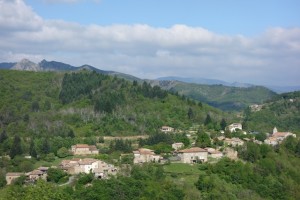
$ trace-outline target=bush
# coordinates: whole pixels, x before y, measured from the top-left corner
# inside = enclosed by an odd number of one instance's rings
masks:
[[[53,168],[49,168],[48,171],[47,181],[53,182],[57,183],[66,182],[65,179],[68,179],[68,174],[62,170],[60,169]]]
[[[64,147],[61,147],[57,152],[57,156],[60,158],[64,158],[70,155],[71,155],[68,149]]]

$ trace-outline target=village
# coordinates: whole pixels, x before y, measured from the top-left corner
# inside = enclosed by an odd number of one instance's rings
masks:
[[[190,146],[185,147],[183,142],[176,142],[171,145],[173,150],[168,157],[162,154],[157,154],[154,150],[147,148],[139,148],[133,151],[131,155],[133,160],[132,164],[139,165],[147,162],[162,164],[169,163],[181,163],[191,165],[208,162],[213,163],[224,157],[234,160],[239,160],[236,148],[242,146],[248,142],[252,142],[258,144],[258,145],[265,144],[272,146],[280,145],[288,136],[295,137],[297,136],[290,132],[279,132],[275,126],[273,132],[267,135],[266,139],[262,142],[253,138],[249,139],[248,137],[241,139],[237,137],[233,137],[229,138],[225,136],[224,131],[220,131],[221,135],[215,138],[210,138],[212,142],[216,141],[221,142],[222,145],[215,148],[207,147],[202,148],[195,146],[195,138],[197,131],[191,130],[185,135],[192,141]],[[56,168],[62,170],[71,176],[74,176],[80,174],[93,174],[95,179],[107,179],[118,174],[122,170],[120,166],[116,166],[114,165],[95,158],[95,156],[99,155],[99,150],[96,145],[80,144],[75,144],[69,150],[74,157],[70,159],[65,159],[60,162],[58,166],[51,166],[49,167],[41,166],[34,170],[26,173],[22,172],[10,172],[6,173],[6,180],[8,185],[12,184],[16,179],[22,176],[26,176],[25,183],[34,183],[39,179],[47,180],[47,173],[49,168]],[[248,135],[243,129],[241,123],[233,123],[226,127],[226,131],[233,133],[237,131],[245,135]],[[162,126],[160,132],[164,134],[172,134],[182,132],[181,130],[175,130],[174,128],[167,126]],[[128,154],[122,154],[120,158],[121,160],[123,156],[128,156]]]

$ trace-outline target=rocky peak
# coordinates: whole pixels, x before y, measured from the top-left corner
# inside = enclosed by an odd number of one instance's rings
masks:
[[[13,69],[18,70],[33,71],[40,71],[40,69],[39,65],[38,65],[35,63],[27,59],[22,59],[21,61],[15,64],[12,68]]]

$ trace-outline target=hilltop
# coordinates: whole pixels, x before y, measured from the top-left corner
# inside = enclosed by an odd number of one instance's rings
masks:
[[[158,85],[164,89],[179,93],[180,95],[184,95],[188,97],[199,101],[204,102],[212,106],[226,111],[237,110],[242,110],[248,106],[252,104],[257,104],[262,103],[267,100],[277,95],[276,93],[264,87],[260,86],[238,87],[227,86],[221,85],[208,85],[191,83],[187,83],[174,80],[165,80],[157,81],[149,81],[153,85]]]

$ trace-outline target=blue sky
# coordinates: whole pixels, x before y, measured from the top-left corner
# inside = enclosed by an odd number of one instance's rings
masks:
[[[227,34],[232,34],[255,35],[260,33],[270,27],[291,27],[300,26],[300,1],[296,0],[223,0],[165,0],[161,1],[147,0],[83,0],[79,1],[65,0],[60,1],[58,0],[25,0],[29,5],[33,7],[34,11],[44,18],[49,19],[64,19],[62,20],[77,22],[81,24],[98,24],[102,25],[121,24],[146,24],[156,27],[169,27],[175,24],[184,24],[188,26],[199,26],[218,33]]]
[[[89,64],[104,70],[112,70],[130,74],[142,78],[155,78],[166,76],[199,77],[224,80],[230,82],[243,82],[261,85],[300,85],[300,11],[300,0],[250,0],[211,0],[207,1],[195,0],[166,0],[160,1],[146,0],[13,0],[0,0],[0,62],[15,62],[25,58],[39,63],[42,59],[59,61],[78,66]]]

